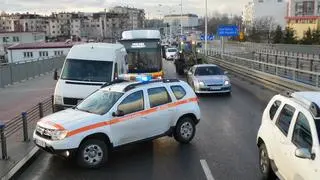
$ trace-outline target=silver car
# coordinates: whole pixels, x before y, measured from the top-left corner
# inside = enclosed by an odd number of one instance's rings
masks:
[[[193,88],[195,92],[200,94],[203,93],[226,93],[231,94],[231,83],[229,78],[226,74],[228,73],[224,71],[221,68],[216,65],[212,64],[202,64],[200,65],[196,65],[191,68],[188,72],[187,79],[188,82]]]

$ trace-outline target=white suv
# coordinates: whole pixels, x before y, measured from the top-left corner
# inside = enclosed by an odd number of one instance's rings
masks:
[[[280,179],[293,180],[320,180],[320,148],[319,144],[320,126],[320,92],[295,92],[295,93],[283,95],[277,95],[272,98],[265,110],[263,114],[262,121],[257,138],[257,144],[259,148],[259,165],[264,179],[274,179],[276,174]]]
[[[48,152],[66,157],[70,157],[75,156],[79,165],[84,167],[93,168],[101,166],[107,159],[108,152],[111,148],[143,140],[148,140],[164,136],[173,136],[178,142],[185,143],[189,143],[194,137],[196,130],[196,125],[200,120],[200,111],[197,97],[190,86],[186,83],[182,81],[173,79],[164,79],[145,82],[130,82],[119,80],[107,85],[89,96],[78,105],[74,107],[45,117],[39,121],[33,135],[36,145],[42,149]]]

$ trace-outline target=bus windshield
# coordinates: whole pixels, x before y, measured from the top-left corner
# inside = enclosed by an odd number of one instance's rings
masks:
[[[160,49],[154,48],[146,48],[144,49],[129,49],[127,50],[128,56],[128,72],[131,73],[148,73],[157,72],[161,71],[162,67],[162,61]]]
[[[80,81],[99,82],[110,82],[112,77],[112,70],[113,62],[105,61],[82,60],[72,59],[66,59],[63,70],[61,75],[61,79],[70,80]]]

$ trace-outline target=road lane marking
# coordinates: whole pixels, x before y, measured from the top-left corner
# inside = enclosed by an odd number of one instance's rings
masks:
[[[215,180],[213,176],[212,175],[211,171],[206,161],[207,160],[201,159],[200,162],[205,174],[207,178],[207,180]]]

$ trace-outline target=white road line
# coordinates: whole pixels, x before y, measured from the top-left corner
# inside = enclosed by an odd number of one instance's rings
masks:
[[[213,176],[212,175],[211,171],[206,161],[207,160],[201,159],[200,162],[205,174],[207,178],[207,180],[215,180]]]

